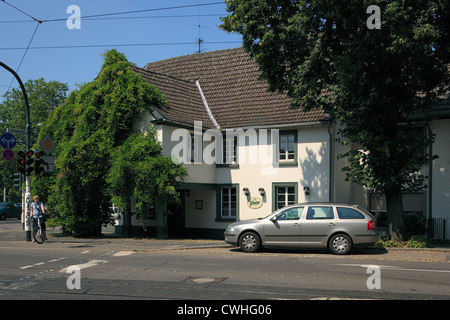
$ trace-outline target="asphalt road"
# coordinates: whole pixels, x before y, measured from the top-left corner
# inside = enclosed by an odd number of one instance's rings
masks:
[[[361,250],[347,256],[335,256],[323,251],[303,250],[268,250],[254,254],[246,254],[219,241],[128,239],[107,238],[101,239],[76,239],[52,237],[42,245],[25,242],[18,220],[0,221],[0,299],[189,299],[225,300],[262,299],[280,300],[293,299],[450,299],[450,250]],[[78,272],[69,269],[74,265],[78,267]],[[76,275],[80,275],[78,284]]]

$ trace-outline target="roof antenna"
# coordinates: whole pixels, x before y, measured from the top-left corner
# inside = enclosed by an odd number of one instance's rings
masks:
[[[201,38],[201,11],[200,5],[198,7],[198,35],[199,33],[198,42],[198,53],[201,53],[201,45],[203,41]],[[200,0],[199,1],[199,3],[200,4]]]

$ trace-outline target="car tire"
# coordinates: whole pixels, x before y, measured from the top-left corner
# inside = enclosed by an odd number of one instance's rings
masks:
[[[340,255],[344,255],[349,253],[352,249],[353,244],[351,238],[347,235],[342,233],[340,234],[336,234],[334,235],[330,238],[328,247],[333,254]]]
[[[6,220],[6,213],[5,215],[4,213],[0,215],[0,220]]]
[[[260,236],[253,232],[245,232],[240,238],[239,242],[240,248],[245,252],[250,252],[248,253],[260,251],[261,246],[261,241]]]

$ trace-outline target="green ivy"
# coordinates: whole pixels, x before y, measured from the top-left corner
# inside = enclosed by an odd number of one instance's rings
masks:
[[[151,127],[147,133],[132,131],[133,122],[143,113],[152,110],[152,106],[165,106],[166,100],[156,87],[150,85],[141,77],[131,70],[131,65],[122,53],[112,50],[105,53],[102,69],[96,78],[91,82],[80,86],[78,90],[71,93],[65,103],[56,109],[42,127],[38,141],[46,134],[50,135],[58,146],[53,152],[56,173],[50,177],[37,178],[33,183],[38,188],[45,189],[49,195],[48,204],[55,213],[52,223],[63,227],[64,232],[77,236],[97,236],[101,234],[101,227],[112,223],[109,210],[111,200],[127,209],[127,199],[134,195],[140,207],[143,202],[152,202],[158,193],[164,193],[165,189],[173,187],[187,175],[183,168],[168,163],[167,159],[161,155],[161,145],[156,141],[155,132]],[[160,167],[167,166],[167,171],[155,171]]]

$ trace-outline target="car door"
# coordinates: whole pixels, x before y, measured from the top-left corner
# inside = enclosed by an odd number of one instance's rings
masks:
[[[282,211],[271,219],[267,219],[264,225],[264,245],[283,246],[295,246],[300,244],[300,218],[303,212],[304,207],[291,207]]]
[[[306,214],[302,217],[301,228],[301,241],[302,245],[319,246],[327,246],[326,242],[329,236],[337,224],[337,220],[334,213],[333,206],[321,205],[310,205],[306,210]]]

